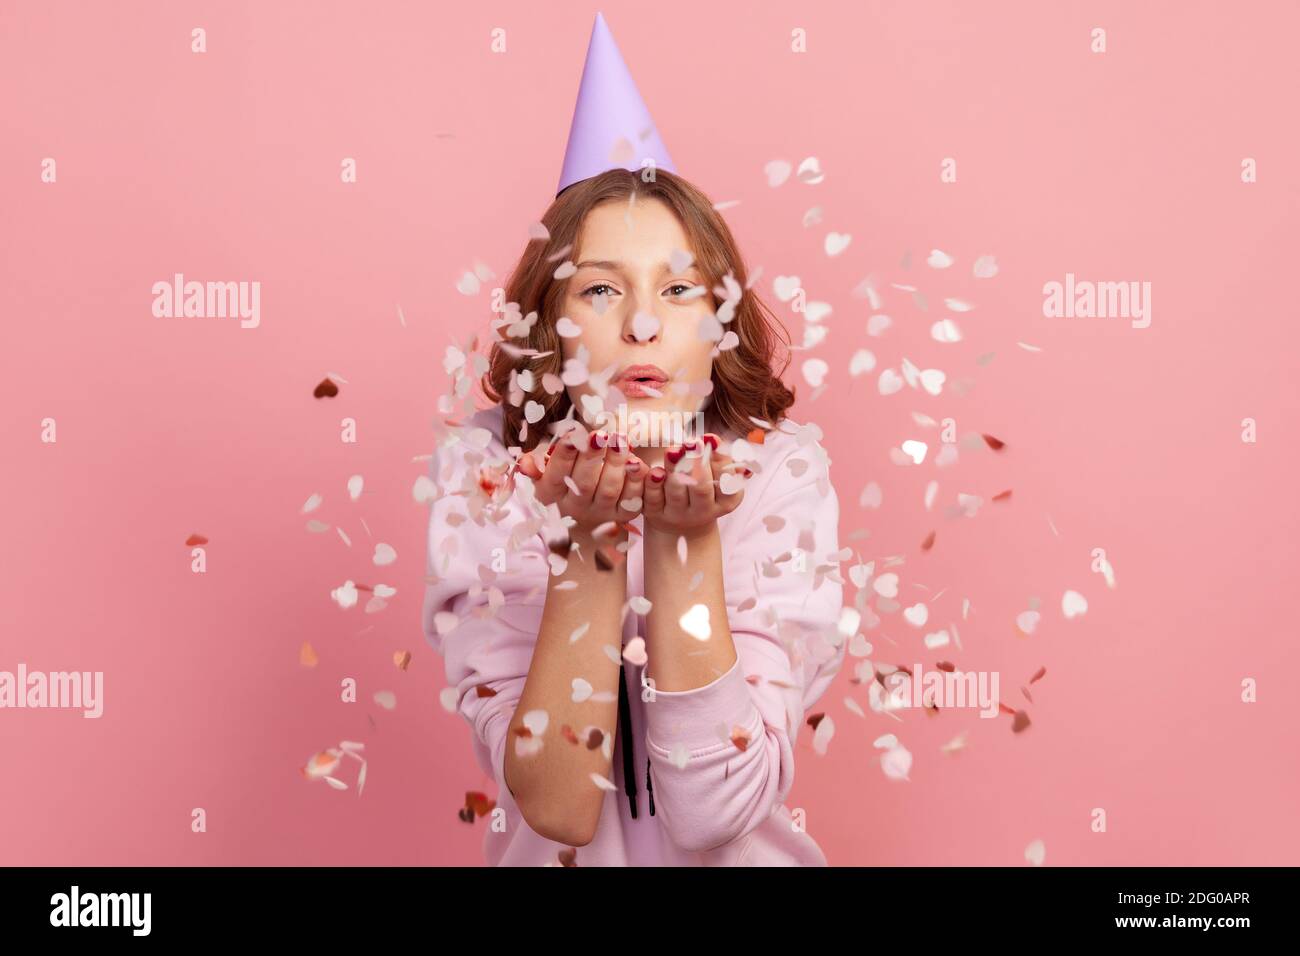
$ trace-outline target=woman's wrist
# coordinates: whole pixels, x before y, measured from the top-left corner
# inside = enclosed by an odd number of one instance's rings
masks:
[[[552,574],[549,581],[552,586],[576,577],[598,577],[602,579],[626,580],[627,566],[625,548],[629,533],[619,528],[617,534],[601,534],[598,538],[592,529],[576,526],[569,528],[568,549],[554,549],[554,553],[566,560],[565,570],[560,575]]]
[[[644,533],[646,547],[657,547],[668,546],[675,549],[679,538],[684,538],[689,546],[695,543],[707,542],[720,535],[716,518],[701,525],[686,529],[662,528],[647,524]]]

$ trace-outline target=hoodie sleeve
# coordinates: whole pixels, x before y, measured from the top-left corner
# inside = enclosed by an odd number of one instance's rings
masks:
[[[426,590],[422,613],[424,634],[429,645],[443,657],[450,700],[469,726],[477,762],[498,784],[498,798],[509,791],[503,774],[507,730],[527,677],[544,606],[548,568],[545,544],[523,513],[518,496],[493,503],[489,482],[481,481],[484,463],[501,462],[458,443],[436,449],[429,469],[436,497],[431,504],[428,534]]]
[[[838,500],[830,482],[824,453],[817,444],[797,448],[778,462],[739,534],[729,538],[735,553],[723,555],[729,626],[738,657],[730,670],[705,686],[678,692],[656,691],[646,706],[647,746],[653,770],[653,791],[665,827],[678,847],[695,852],[714,849],[745,836],[775,812],[785,800],[794,781],[794,745],[806,710],[821,696],[842,664],[846,644],[837,636],[843,588],[838,569]],[[785,519],[779,528],[762,520],[769,516]],[[808,462],[798,478],[797,458]]]

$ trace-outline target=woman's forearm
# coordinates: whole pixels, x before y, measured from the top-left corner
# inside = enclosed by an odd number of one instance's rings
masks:
[[[577,531],[572,535],[582,554],[570,553],[564,574],[549,576],[547,596],[528,676],[508,732],[503,773],[528,826],[544,837],[572,846],[586,845],[594,834],[606,792],[592,780],[592,773],[608,778],[611,762],[602,746],[591,747],[583,729],[595,726],[605,735],[616,734],[622,613],[627,597],[627,561],[618,562],[611,570],[601,570],[596,563],[595,545],[588,533]],[[525,714],[538,709],[549,715],[541,750],[521,757],[515,747]],[[592,696],[612,691],[611,699],[574,701],[574,679],[580,677],[591,684]],[[573,744],[562,729],[567,725],[580,742]],[[585,632],[574,641],[573,634],[585,626]],[[565,582],[577,583],[577,587],[559,588]]]
[[[644,542],[645,596],[652,604],[647,619],[647,675],[656,690],[673,691],[690,690],[711,683],[731,668],[737,657],[728,622],[723,577],[724,566],[720,534],[715,521],[703,531],[686,535],[686,561],[680,560],[678,534],[647,529]],[[689,588],[697,574],[701,579],[693,591]]]

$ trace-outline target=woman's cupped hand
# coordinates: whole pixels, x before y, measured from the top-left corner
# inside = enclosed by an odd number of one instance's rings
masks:
[[[623,524],[643,513],[647,531],[689,533],[705,529],[720,517],[733,512],[743,499],[745,480],[753,473],[720,451],[719,437],[711,433],[667,449],[663,465],[651,467],[632,451],[624,435],[574,429],[520,457],[517,470],[533,480],[535,496],[543,505],[556,504],[561,514],[572,519],[575,528],[589,533],[608,523]]]

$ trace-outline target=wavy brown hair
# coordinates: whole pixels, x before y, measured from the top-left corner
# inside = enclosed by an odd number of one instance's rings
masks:
[[[518,436],[524,420],[522,405],[509,402],[513,374],[531,368],[538,382],[544,373],[560,374],[563,362],[561,340],[554,326],[570,280],[552,278],[562,259],[575,249],[586,214],[601,202],[658,199],[676,213],[708,288],[716,288],[729,273],[743,290],[727,328],[738,335],[738,347],[721,352],[712,362],[711,411],[724,425],[742,437],[757,427],[750,417],[776,424],[795,400],[794,392],[780,380],[790,361],[788,332],[748,284],[747,269],[730,229],[706,196],[686,179],[657,168],[652,181],[643,181],[639,173],[618,167],[568,186],[558,195],[541,220],[550,238],[530,240],[504,287],[506,299],[518,307],[520,318],[536,311],[538,317],[526,337],[504,339],[506,322],[501,324],[489,358],[489,367],[480,384],[487,398],[504,408],[502,440],[507,447],[520,444]],[[537,387],[527,396],[545,407],[544,418],[530,426],[524,452],[550,433],[550,425],[568,416],[572,404],[566,389],[552,395]],[[514,347],[552,353],[542,358],[516,354],[501,345],[504,340]]]

